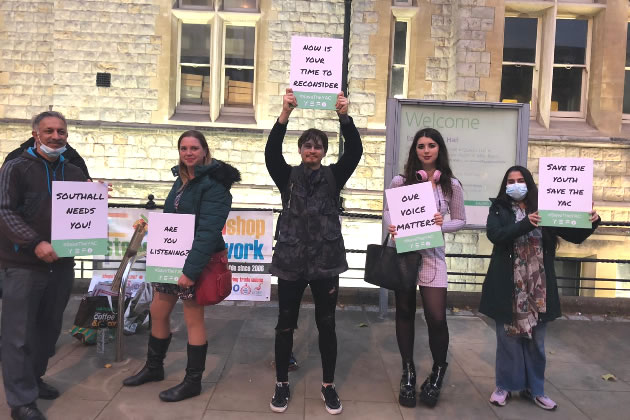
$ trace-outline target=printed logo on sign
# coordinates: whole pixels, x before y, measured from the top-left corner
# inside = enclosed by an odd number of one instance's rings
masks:
[[[250,295],[251,293],[251,289],[249,285],[246,284],[241,287],[240,292],[243,295]]]

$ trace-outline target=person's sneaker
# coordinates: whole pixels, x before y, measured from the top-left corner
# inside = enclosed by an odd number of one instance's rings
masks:
[[[60,393],[56,388],[46,383],[42,380],[38,378],[38,398],[48,400],[53,400],[59,397]]]
[[[501,407],[505,406],[508,399],[512,397],[510,392],[497,387],[491,395],[489,401],[490,403]]]
[[[551,399],[548,396],[544,395],[534,397],[529,389],[521,392],[521,397],[527,398],[533,400],[535,404],[543,409],[551,411],[555,410],[557,408],[557,404]]]
[[[328,412],[329,413],[334,415],[342,412],[342,405],[335,388],[333,384],[325,386],[322,385],[321,392],[322,398],[325,403],[325,407]]]
[[[42,412],[38,408],[35,403],[32,403],[17,407],[11,409],[11,418],[14,420],[46,420],[46,419]]]
[[[288,407],[288,402],[290,398],[290,389],[288,383],[276,383],[275,387],[275,391],[271,402],[270,403],[270,407],[272,411],[280,413],[284,412]]]

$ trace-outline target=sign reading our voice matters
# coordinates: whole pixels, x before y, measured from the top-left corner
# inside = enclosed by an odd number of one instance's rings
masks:
[[[95,182],[52,181],[52,203],[51,244],[59,257],[67,257],[97,255],[105,255],[107,248],[108,224],[107,219],[108,197],[107,184]]]
[[[290,85],[296,98],[299,108],[322,109],[334,110],[338,94],[341,90],[343,51],[343,39],[293,36],[291,40],[291,60]]]
[[[539,159],[539,189],[538,206],[541,219],[540,226],[557,226],[577,228],[591,228],[590,215],[592,208],[593,173],[593,160],[589,158],[554,158],[544,157]]]
[[[170,283],[177,284],[194,239],[195,215],[190,214],[160,213],[149,213],[149,227],[147,243],[146,270],[146,282]]]
[[[444,242],[440,226],[435,224],[434,216],[437,212],[432,185],[427,182],[394,188],[385,190],[388,205],[392,224],[396,225],[397,234],[395,244],[398,253],[406,252],[443,246]]]

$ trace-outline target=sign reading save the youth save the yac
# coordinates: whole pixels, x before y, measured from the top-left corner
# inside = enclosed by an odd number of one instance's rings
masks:
[[[52,181],[52,206],[51,243],[55,251],[59,257],[72,257],[76,256],[103,255],[107,249],[107,216],[108,196],[107,185],[103,183],[59,181]]]
[[[398,253],[406,252],[443,246],[444,242],[440,226],[435,224],[434,216],[437,212],[433,191],[431,183],[427,182],[385,190],[391,221],[396,227],[397,232],[395,244]]]
[[[195,216],[191,214],[159,213],[149,213],[149,227],[147,243],[146,270],[146,282],[172,283],[176,284],[182,272],[186,258],[190,251],[194,237],[195,221]]]
[[[591,228],[592,224],[589,220],[592,207],[593,173],[593,160],[589,158],[554,158],[544,157],[539,159],[539,187],[538,206],[541,219],[540,226],[556,226],[578,228]]]
[[[297,101],[299,108],[324,109],[334,110],[338,94],[341,90],[343,51],[343,39],[293,36],[291,42],[291,61],[290,84]]]
[[[249,211],[231,210],[223,230],[223,234],[228,254],[228,261],[229,267],[232,272],[232,293],[226,300],[237,300],[270,301],[271,275],[269,271],[272,256],[273,234],[273,211]]]

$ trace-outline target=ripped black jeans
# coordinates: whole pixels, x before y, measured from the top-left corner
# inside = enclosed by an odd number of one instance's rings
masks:
[[[275,347],[276,374],[278,382],[288,382],[288,366],[293,344],[293,333],[296,328],[302,296],[307,285],[310,285],[315,305],[316,324],[319,332],[319,347],[322,365],[324,383],[333,383],[337,354],[337,341],[335,327],[335,312],[338,295],[339,277],[335,277],[326,278],[309,281],[304,280],[290,281],[278,279],[279,318],[276,328]]]

